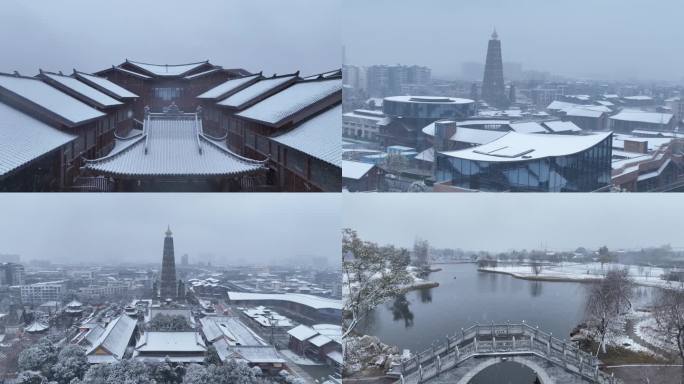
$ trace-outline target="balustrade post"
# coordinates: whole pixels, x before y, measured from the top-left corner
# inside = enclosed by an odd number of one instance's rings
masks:
[[[465,339],[465,335],[464,328],[461,328],[462,335],[462,339]]]
[[[492,336],[492,348],[495,353],[496,350],[496,340],[495,336]]]
[[[476,353],[478,349],[478,344],[477,337],[475,337],[474,340],[474,352]]]
[[[440,356],[437,356],[437,373],[439,374],[441,371],[441,360]]]
[[[448,334],[446,338],[447,339],[446,346],[446,351],[444,351],[448,354],[450,347],[450,340]]]
[[[512,338],[513,348],[513,350],[516,350],[516,339],[514,335]]]
[[[547,341],[547,355],[549,355],[550,357],[551,351],[551,345],[550,341],[551,340]]]
[[[419,382],[422,382],[423,380],[423,371],[422,364],[419,364]]]
[[[400,375],[400,380],[401,384],[405,384],[403,373],[401,374]]]
[[[458,345],[455,345],[456,355],[456,356],[457,361],[460,357],[460,351]]]
[[[565,342],[563,342],[563,346],[562,351],[563,355],[562,360],[565,366],[566,363],[567,365],[566,360],[566,346]]]

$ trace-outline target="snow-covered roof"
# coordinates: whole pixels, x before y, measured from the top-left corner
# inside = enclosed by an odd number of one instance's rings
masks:
[[[81,100],[96,107],[101,108],[122,105],[123,103],[73,77],[46,72],[42,72],[41,75],[45,77],[49,83],[51,80],[57,87],[61,86],[79,95]]]
[[[0,176],[5,174],[76,139],[77,137],[54,128],[34,118],[4,104],[0,103]]]
[[[385,115],[380,111],[366,110],[362,109],[359,109],[349,112],[343,114],[344,117],[351,117],[369,120],[378,122],[385,118]]]
[[[430,147],[425,150],[421,152],[414,157],[416,160],[420,160],[430,162],[434,162],[434,147]]]
[[[112,69],[120,71],[124,73],[129,74],[142,79],[150,79],[153,77],[149,76],[148,76],[138,72],[128,70],[128,69],[123,68],[120,66],[116,66]]]
[[[597,110],[590,109],[584,108],[579,108],[575,107],[573,108],[568,108],[563,110],[567,116],[578,117],[583,117],[598,118],[602,116],[604,112]]]
[[[47,84],[40,79],[0,74],[0,88],[12,93],[59,117],[71,126],[77,125],[105,116],[105,114]]]
[[[671,158],[667,158],[660,166],[659,168],[651,172],[639,175],[637,178],[637,181],[641,181],[660,176],[660,175],[667,167],[670,163],[671,162]]]
[[[345,178],[358,180],[367,174],[375,165],[373,164],[359,162],[346,160],[342,160],[342,177]]]
[[[610,102],[611,101],[598,100],[595,102],[601,105],[611,107],[609,106],[614,106],[614,103]]]
[[[223,97],[228,94],[237,90],[253,81],[257,80],[261,75],[256,73],[255,75],[247,76],[228,80],[212,88],[197,96],[197,98],[202,99],[217,99]]]
[[[553,100],[546,108],[546,109],[553,110],[561,110],[567,108],[572,108],[578,106],[579,104],[568,102],[556,100]]]
[[[261,101],[236,115],[242,117],[272,125],[277,125],[303,109],[308,107],[341,91],[342,87],[342,83],[341,79],[335,78],[328,80],[323,80],[303,81],[295,84]]]
[[[67,304],[66,303],[66,307],[81,307],[83,304],[80,302],[76,300],[73,300]]]
[[[492,119],[472,119],[470,120],[458,121],[456,126],[463,127],[479,127],[484,128],[493,127],[497,128],[510,125],[510,120],[496,119],[498,120]]]
[[[327,78],[341,76],[342,74],[340,69],[335,69],[337,70],[334,70],[317,74],[306,76],[303,78],[306,79]]]
[[[462,142],[472,144],[484,144],[493,141],[506,134],[508,131],[502,131],[482,129],[470,128],[462,127],[458,126],[454,135],[449,138],[452,141]],[[431,123],[422,130],[426,135],[434,136],[435,128],[435,124]]]
[[[338,324],[316,324],[311,327],[321,334],[326,336],[330,338],[334,341],[341,344],[342,338],[342,327]]]
[[[229,345],[264,345],[266,344],[262,338],[257,335],[236,317],[216,316],[208,316],[200,319],[203,335],[211,342],[220,339],[225,339]]]
[[[223,71],[223,68],[219,67],[215,67],[208,70],[191,75],[185,76],[184,79],[190,80],[201,77],[205,76],[212,73]]]
[[[340,365],[344,364],[343,363],[343,357],[342,353],[336,350],[333,350],[326,354],[327,357],[332,360],[336,363]]]
[[[510,132],[496,140],[481,146],[455,151],[441,152],[447,156],[476,161],[507,162],[525,161],[542,158],[571,155],[588,149],[598,144],[609,137],[613,132],[607,132],[585,135],[575,135],[531,134]]]
[[[264,94],[295,79],[295,74],[290,76],[286,76],[262,79],[218,102],[218,105],[241,109],[246,104]]]
[[[305,325],[300,325],[292,329],[287,332],[288,334],[298,340],[303,341],[307,340],[319,334],[317,331],[310,327]]]
[[[383,100],[389,101],[410,103],[429,104],[470,104],[475,102],[470,99],[449,97],[431,96],[390,96],[392,97],[387,97]]]
[[[194,114],[186,114],[182,117],[168,117],[163,114],[151,114],[145,121],[144,134],[134,143],[117,153],[98,159],[86,161],[84,168],[95,171],[115,175],[158,176],[158,175],[177,176],[193,175],[198,176],[230,175],[257,171],[264,167],[264,162],[242,157],[214,143],[203,135]]]
[[[135,348],[137,352],[205,352],[206,346],[201,336],[196,331],[174,331],[168,332],[146,331],[138,341]]]
[[[342,111],[342,106],[338,105],[308,120],[286,133],[272,138],[276,142],[298,150],[340,168],[342,159],[341,154],[342,119],[341,115]]]
[[[321,347],[333,341],[332,339],[324,335],[319,334],[309,339],[310,343],[317,347]]]
[[[100,336],[85,353],[89,356],[100,354],[96,352],[101,348],[107,351],[114,359],[119,360],[124,356],[127,347],[133,335],[137,322],[136,320],[126,315],[122,315],[110,322]]]
[[[653,124],[669,124],[672,118],[673,118],[673,114],[666,113],[650,112],[624,109],[615,115],[609,117],[613,120],[639,122]]]
[[[550,131],[555,133],[568,132],[579,132],[582,130],[576,125],[570,121],[548,121],[543,123]]]
[[[221,360],[225,361],[230,359],[243,360],[249,363],[259,364],[278,363],[284,363],[286,362],[276,349],[270,345],[235,346],[228,345],[224,340],[219,340],[213,344]]]
[[[296,303],[316,309],[333,309],[342,310],[342,304],[341,300],[325,298],[312,295],[292,293],[279,294],[275,293],[271,294],[263,293],[235,292],[228,292],[229,299],[233,301],[260,301],[265,300],[272,301],[284,301]]]
[[[649,96],[643,95],[637,95],[633,96],[626,96],[622,98],[626,100],[637,101],[645,101],[652,100],[653,98]]]
[[[49,325],[40,321],[35,321],[32,323],[24,329],[25,331],[30,333],[41,332],[47,330],[49,327]]]
[[[75,71],[74,74],[77,78],[93,86],[110,95],[119,99],[137,98],[137,95],[124,88],[113,82],[112,82],[105,78],[81,72]]]
[[[521,122],[519,123],[511,123],[510,126],[513,131],[520,133],[548,133],[547,129],[542,126],[539,122]]]
[[[170,77],[181,76],[208,63],[208,61],[205,61],[193,63],[172,65],[168,64],[152,64],[126,60],[126,62],[151,74],[162,77]]]

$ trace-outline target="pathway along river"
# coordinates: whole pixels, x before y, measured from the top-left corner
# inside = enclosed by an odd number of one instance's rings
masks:
[[[586,284],[570,282],[548,282],[524,280],[503,274],[479,272],[475,263],[434,265],[442,271],[431,273],[428,279],[439,283],[440,287],[411,291],[402,297],[379,306],[370,314],[360,326],[359,332],[377,336],[385,343],[416,352],[427,349],[433,341],[443,341],[447,334],[452,334],[477,322],[484,323],[512,321],[517,322],[524,320],[531,325],[535,325],[561,339],[568,338],[571,330],[582,321]],[[493,366],[490,372],[484,371],[473,380],[473,384],[500,383],[487,377],[500,377],[511,377],[511,384],[534,382],[534,375],[529,369],[510,364],[506,366]],[[650,299],[653,289],[637,288],[637,302],[641,303]]]

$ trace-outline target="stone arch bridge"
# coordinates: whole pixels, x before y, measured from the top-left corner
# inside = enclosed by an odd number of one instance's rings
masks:
[[[478,324],[462,330],[459,334],[447,337],[444,342],[416,355],[411,359],[393,367],[387,374],[397,379],[396,383],[407,384],[466,384],[478,373],[490,366],[505,361],[513,361],[532,369],[537,375],[542,384],[621,384],[621,381],[599,370],[599,359],[581,350],[572,344],[554,337],[550,334],[524,323],[516,324],[500,324],[482,325]]]

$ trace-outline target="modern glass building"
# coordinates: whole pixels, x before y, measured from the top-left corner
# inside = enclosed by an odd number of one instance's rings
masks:
[[[460,98],[425,96],[395,96],[385,98],[383,102],[383,113],[388,116],[415,119],[426,119],[433,120],[446,119],[459,120],[467,118],[475,113],[475,104],[473,100]]]
[[[378,122],[378,140],[382,146],[401,145],[416,148],[422,148],[421,131],[426,125],[438,120],[449,120],[458,121],[466,119],[476,113],[476,105],[473,100],[460,98],[427,96],[394,96],[383,99],[383,113],[388,117],[382,122]]]
[[[598,190],[609,186],[611,178],[612,132],[584,135],[528,134],[511,132],[498,139],[484,145],[462,150],[437,153],[437,163],[435,172],[436,182],[446,188],[486,191],[542,192],[589,192]]]

